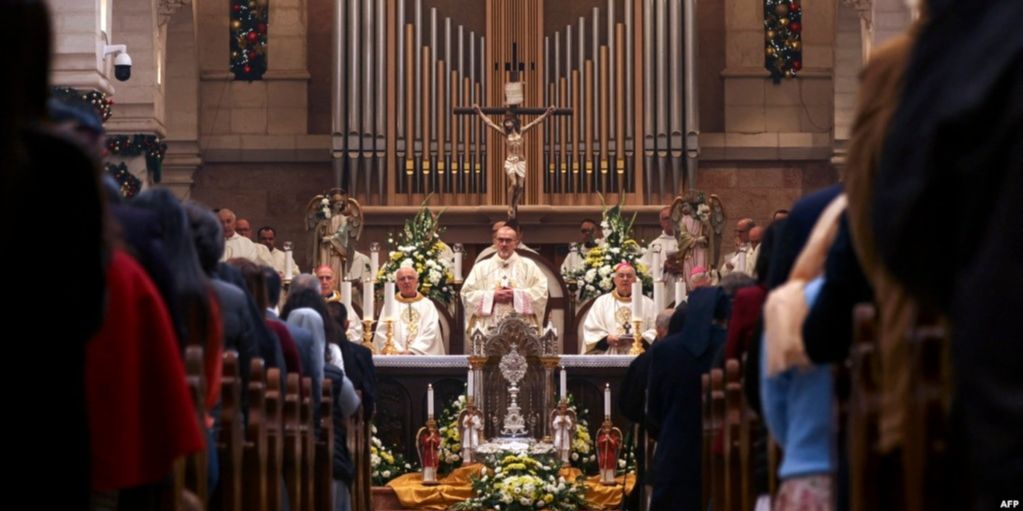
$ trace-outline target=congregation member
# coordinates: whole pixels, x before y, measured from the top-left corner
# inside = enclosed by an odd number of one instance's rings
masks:
[[[394,274],[397,290],[395,297],[397,309],[397,315],[392,324],[392,339],[400,354],[431,355],[444,355],[446,352],[440,329],[439,316],[435,304],[419,291],[419,274],[413,267],[401,267]],[[384,321],[378,321],[374,338],[374,343],[379,354],[386,344],[386,326]]]
[[[656,337],[655,321],[656,313],[653,300],[643,295],[633,296],[633,285],[637,280],[636,270],[630,263],[622,262],[616,266],[612,279],[614,286],[613,290],[595,299],[586,316],[583,326],[583,345],[581,350],[582,354],[601,353],[612,355],[623,355],[628,353],[634,342],[641,342],[647,347]],[[641,303],[641,327],[639,332],[633,331],[633,301],[638,299]]]

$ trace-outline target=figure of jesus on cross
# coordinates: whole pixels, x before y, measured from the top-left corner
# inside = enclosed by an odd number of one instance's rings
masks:
[[[455,108],[455,114],[473,113],[481,118],[487,125],[505,136],[506,153],[504,169],[509,181],[508,191],[509,199],[508,218],[517,217],[517,209],[524,193],[526,166],[525,155],[523,147],[523,136],[526,131],[542,122],[550,115],[571,115],[571,109],[559,108],[552,105],[545,109],[524,107],[520,107],[524,97],[524,82],[519,81],[519,72],[524,69],[524,64],[517,62],[516,48],[514,43],[512,49],[513,62],[505,66],[511,73],[511,81],[505,84],[505,107],[482,107],[474,104],[471,109]],[[540,115],[535,119],[523,127],[519,118],[519,115]],[[499,114],[504,115],[501,126],[486,114]]]

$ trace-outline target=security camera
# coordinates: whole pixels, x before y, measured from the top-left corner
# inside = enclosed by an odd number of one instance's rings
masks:
[[[120,81],[125,81],[129,80],[131,76],[132,60],[127,51],[126,45],[106,45],[104,49],[104,57],[111,54],[115,54],[114,65],[114,76]]]

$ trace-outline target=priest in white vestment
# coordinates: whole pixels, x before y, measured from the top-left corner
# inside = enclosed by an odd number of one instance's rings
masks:
[[[673,292],[676,283],[681,275],[681,269],[677,260],[678,245],[675,235],[675,227],[671,215],[671,207],[666,207],[659,211],[659,223],[662,229],[661,234],[649,243],[641,260],[649,269],[654,280],[663,279],[666,291]],[[658,263],[655,269],[654,252],[659,252]]]
[[[275,247],[276,235],[274,227],[266,226],[259,229],[257,233],[258,243],[266,247],[269,251],[273,263],[272,266],[283,279],[289,279],[302,273],[299,268],[292,255]],[[289,260],[291,275],[284,276],[289,266]]]
[[[342,295],[337,289],[337,284],[333,269],[327,265],[321,265],[315,269],[315,275],[320,284],[320,292],[324,299],[328,303],[333,302],[344,303]],[[346,303],[346,309],[349,320],[348,327],[346,333],[347,339],[356,343],[361,343],[363,340],[363,329],[361,320],[355,312],[350,303]]]
[[[464,282],[461,293],[463,306],[467,319],[467,331],[471,333],[478,327],[484,330],[497,325],[506,316],[513,312],[531,318],[538,328],[543,318],[548,298],[547,279],[543,272],[532,260],[519,256],[515,251],[519,244],[520,234],[515,227],[506,225],[497,230],[497,254],[475,264]]]
[[[619,355],[628,354],[635,336],[633,330],[632,317],[632,288],[637,278],[635,268],[624,261],[616,267],[612,280],[615,287],[612,291],[595,299],[586,316],[583,326],[583,339],[582,354],[592,354],[601,353]],[[642,339],[647,345],[656,339],[655,319],[658,312],[653,301],[648,297],[641,295],[641,325],[640,332]],[[630,337],[625,336],[627,324]]]
[[[740,272],[752,275],[755,262],[755,251],[750,239],[750,232],[755,226],[755,222],[749,218],[744,218],[737,221],[735,232],[735,250],[724,255],[722,259],[722,264],[719,270],[719,275],[722,277],[733,272]]]
[[[269,251],[265,246],[255,243],[248,238],[237,233],[235,227],[237,218],[234,212],[225,208],[218,211],[218,217],[223,228],[225,240],[225,248],[220,261],[226,261],[233,258],[244,258],[263,266],[273,266],[273,261]]]
[[[576,272],[584,267],[586,254],[589,250],[603,244],[603,239],[597,223],[591,219],[584,219],[580,225],[580,237],[579,241],[575,246],[576,250],[570,249],[560,268],[561,274],[564,275],[570,272]]]
[[[439,315],[433,302],[418,291],[419,283],[419,275],[413,267],[401,267],[395,273],[395,279],[398,290],[395,297],[397,309],[392,328],[393,341],[401,354],[426,355],[445,355],[446,351],[440,329]],[[386,328],[382,316],[377,324],[374,339],[377,353],[381,352],[386,343]]]

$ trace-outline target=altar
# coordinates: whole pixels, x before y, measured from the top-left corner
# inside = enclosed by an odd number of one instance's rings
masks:
[[[374,422],[377,427],[377,435],[384,444],[400,446],[407,459],[416,459],[417,453],[413,439],[417,429],[426,421],[427,384],[432,384],[437,408],[441,409],[465,392],[469,363],[466,355],[432,356],[379,356],[374,356],[377,374],[377,414]],[[566,368],[568,392],[575,398],[581,419],[585,418],[593,427],[603,422],[603,397],[605,384],[610,384],[612,404],[612,421],[621,427],[628,423],[619,413],[617,404],[622,380],[629,365],[635,357],[626,355],[561,355],[559,365]]]

